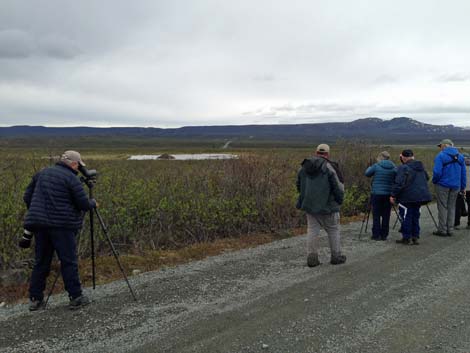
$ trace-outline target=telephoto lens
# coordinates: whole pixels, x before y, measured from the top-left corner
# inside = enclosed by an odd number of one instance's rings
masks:
[[[24,229],[23,234],[20,240],[19,241],[19,247],[23,248],[25,249],[30,247],[33,235],[34,234],[26,229]]]

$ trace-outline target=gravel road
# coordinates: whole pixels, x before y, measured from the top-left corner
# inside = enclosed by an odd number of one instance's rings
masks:
[[[49,310],[33,313],[28,312],[26,304],[0,308],[0,352],[101,352],[135,352],[205,352],[355,352],[359,353],[401,352],[470,352],[470,230],[458,230],[453,237],[440,238],[431,235],[433,224],[425,207],[422,211],[422,239],[419,247],[394,244],[399,235],[395,230],[387,242],[374,242],[365,237],[357,240],[361,223],[353,223],[343,226],[343,247],[349,261],[344,265],[330,266],[326,237],[322,234],[321,266],[312,269],[306,266],[305,236],[288,239],[250,249],[229,253],[184,265],[132,277],[131,282],[138,293],[139,302],[133,301],[124,282],[120,281],[86,290],[94,303],[76,312],[68,311],[66,295],[53,296]]]

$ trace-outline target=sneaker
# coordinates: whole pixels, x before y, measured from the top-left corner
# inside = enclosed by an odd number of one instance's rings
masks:
[[[91,302],[87,296],[83,295],[73,299],[70,299],[69,305],[69,309],[71,310],[75,310],[87,305],[91,303]]]
[[[372,240],[377,241],[381,240],[379,239],[381,238],[372,236],[371,239]]]
[[[446,233],[439,231],[434,231],[433,234],[434,235],[438,236],[443,237],[447,236],[448,233]]]
[[[318,255],[313,253],[309,253],[307,257],[307,263],[308,267],[315,267],[321,264],[318,258]]]
[[[403,238],[395,241],[397,242],[395,243],[406,245],[410,244],[410,239],[408,238]]]
[[[448,232],[447,231],[446,236],[450,237],[454,235],[453,234],[452,232]]]
[[[412,245],[419,245],[418,238],[416,237],[412,237]]]
[[[460,230],[460,228],[461,230],[460,225],[455,225],[454,228],[454,230]]]
[[[34,299],[30,299],[29,307],[29,311],[35,311],[46,308],[45,307],[45,303],[43,299],[39,300]]]
[[[344,255],[335,255],[337,256],[332,256],[331,259],[330,263],[333,265],[344,264],[346,261],[346,256]]]

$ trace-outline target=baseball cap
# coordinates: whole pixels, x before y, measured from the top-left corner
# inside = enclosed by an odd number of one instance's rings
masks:
[[[325,144],[321,144],[317,146],[316,151],[319,152],[324,153],[328,153],[330,152],[330,148],[329,145]]]
[[[455,144],[451,141],[453,140],[448,139],[445,139],[441,140],[439,144],[436,146],[441,147],[441,145],[448,145],[452,146]]]
[[[414,155],[413,151],[410,149],[406,149],[402,151],[401,155],[404,157],[413,157]]]
[[[70,162],[77,162],[82,166],[86,166],[84,162],[82,161],[81,156],[79,152],[70,150],[71,151],[66,151],[62,154],[61,159],[62,160],[66,160]]]

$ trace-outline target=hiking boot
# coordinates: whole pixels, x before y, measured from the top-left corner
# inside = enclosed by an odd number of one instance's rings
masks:
[[[307,263],[308,267],[315,267],[321,264],[318,258],[318,255],[314,253],[309,253],[307,257]]]
[[[410,239],[408,238],[403,238],[395,241],[397,242],[395,243],[406,245],[410,244]]]
[[[431,234],[438,236],[443,237],[447,236],[448,233],[446,233],[439,231],[435,231]]]
[[[29,311],[35,311],[46,308],[45,307],[45,303],[43,299],[39,300],[34,299],[30,299],[29,307]]]
[[[412,237],[412,245],[419,245],[418,238],[416,237]]]
[[[331,259],[330,263],[333,265],[344,264],[346,261],[346,256],[344,255],[334,255],[336,256],[332,256]]]
[[[69,305],[69,309],[71,310],[75,310],[87,305],[91,303],[91,302],[87,296],[83,295],[80,296],[73,299],[70,299]]]

